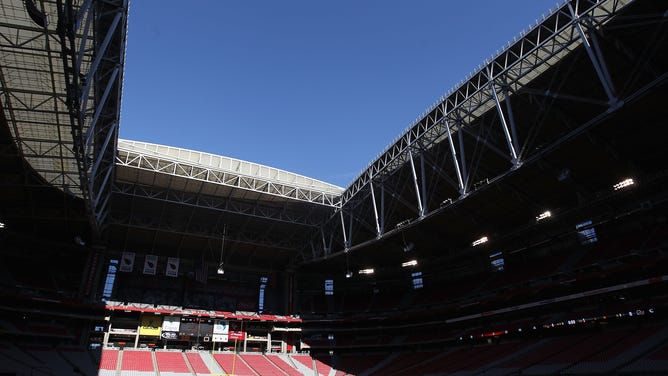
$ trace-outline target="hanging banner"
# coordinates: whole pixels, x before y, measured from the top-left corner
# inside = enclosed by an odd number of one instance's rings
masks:
[[[165,275],[169,277],[178,277],[179,263],[179,258],[175,257],[169,257],[167,261],[166,272],[165,270]]]
[[[160,336],[161,330],[162,317],[150,314],[142,314],[140,320],[140,325],[139,334],[146,336]]]
[[[119,271],[124,272],[132,272],[133,270],[134,263],[135,259],[135,253],[133,252],[123,252],[120,264]]]
[[[151,275],[155,275],[156,274],[157,264],[158,259],[157,255],[146,255],[144,265],[143,274]]]

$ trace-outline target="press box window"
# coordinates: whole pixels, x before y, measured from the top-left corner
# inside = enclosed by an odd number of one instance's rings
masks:
[[[596,231],[592,225],[592,221],[589,220],[578,224],[577,223],[576,227],[578,239],[582,245],[590,244],[598,242]]]
[[[489,256],[490,260],[490,264],[492,271],[502,271],[504,270],[505,262],[502,252],[498,252],[494,253]]]
[[[413,289],[419,289],[423,288],[423,282],[422,273],[420,272],[413,272],[412,274],[411,272],[412,281],[412,285]]]
[[[325,294],[326,295],[334,295],[334,281],[331,279],[327,279],[324,284]]]

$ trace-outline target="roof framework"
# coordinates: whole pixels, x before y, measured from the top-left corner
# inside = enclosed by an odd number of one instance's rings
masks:
[[[602,31],[614,20],[617,24],[614,28],[631,30],[638,25],[661,25],[662,12],[624,16],[624,10],[635,1],[605,0],[569,0],[480,67],[427,111],[355,180],[342,195],[340,205],[294,261],[298,265],[322,260],[383,241],[441,212],[525,167],[536,163],[563,143],[582,134],[665,81],[666,72],[650,63],[662,49],[651,43],[661,43],[661,39],[641,38],[648,46],[633,57],[632,49]],[[534,205],[530,195],[519,190],[513,194],[524,195],[528,206]],[[570,106],[561,108],[554,103],[565,103]],[[639,58],[643,63],[628,62]]]
[[[125,45],[125,33],[128,5],[126,0],[111,1],[33,0],[10,0],[0,3],[0,99],[10,126],[12,137],[19,151],[34,170],[49,184],[85,201],[93,226],[97,230],[106,215],[110,187],[113,180],[115,144],[117,139]]]
[[[128,140],[119,140],[117,163],[120,166],[207,182],[213,184],[244,190],[260,194],[264,200],[293,200],[334,207],[343,189],[339,187],[310,178],[274,168],[232,158],[178,148]]]

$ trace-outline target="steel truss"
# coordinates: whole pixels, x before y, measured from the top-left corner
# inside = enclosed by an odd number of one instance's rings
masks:
[[[300,210],[290,209],[284,206],[273,206],[257,202],[251,202],[230,197],[221,197],[180,191],[170,189],[117,182],[113,187],[114,194],[133,196],[139,197],[186,206],[195,207],[256,218],[311,227],[316,227],[322,224],[325,218],[322,211],[318,213],[301,207]]]
[[[238,167],[216,167],[209,165],[197,163],[167,155],[163,155],[145,150],[134,149],[122,143],[119,145],[116,163],[120,166],[139,169],[156,173],[182,177],[195,180],[232,188],[245,190],[294,201],[316,204],[333,207],[337,205],[338,194],[333,192],[331,187],[327,192],[323,189],[311,188],[283,180],[272,178],[272,176],[259,173],[261,169],[266,167],[219,156],[212,156]],[[248,165],[247,173],[237,172],[244,164]],[[171,148],[175,150],[186,151],[182,149]],[[257,167],[258,173],[254,173]]]
[[[71,194],[84,199],[94,231],[98,232],[106,214],[114,168],[114,156],[118,132],[128,4],[127,0],[87,0],[83,1],[63,0],[50,1],[13,0],[2,3],[0,19],[0,97],[17,147],[27,161],[47,182]]]
[[[411,226],[430,214],[430,202],[435,211],[467,197],[471,192],[500,178],[534,160],[549,149],[561,143],[564,139],[550,140],[550,147],[536,146],[533,137],[534,129],[543,126],[540,118],[531,124],[521,124],[528,134],[519,135],[512,104],[519,93],[541,98],[528,105],[536,106],[537,101],[559,98],[591,105],[597,115],[583,123],[573,124],[574,131],[564,137],[572,137],[621,107],[626,101],[641,94],[647,87],[622,97],[615,87],[599,45],[599,30],[634,0],[569,0],[495,56],[487,61],[435,104],[411,126],[343,192],[339,206],[319,231],[314,233],[310,242],[293,262],[297,264],[321,260],[339,252],[344,253]],[[559,82],[554,82],[546,89],[528,88],[529,84],[543,73],[555,67],[576,50],[584,49],[589,62],[594,69],[602,96],[581,97],[558,93]],[[458,194],[435,201],[430,194],[443,189],[433,186],[431,175],[441,175],[441,181],[454,188]],[[388,224],[388,209],[409,205],[414,216]],[[484,155],[493,155],[495,160],[505,160],[505,167],[490,166]],[[365,236],[354,242],[356,231],[375,236]],[[471,138],[475,142],[473,150],[464,147]],[[666,77],[660,76],[648,86],[659,84]],[[629,80],[638,72],[627,72]],[[479,176],[488,176],[478,181]]]
[[[586,27],[590,29],[598,28],[612,18],[618,10],[632,1],[612,0],[604,1],[582,0],[573,0],[555,11],[518,40],[471,75],[462,83],[443,97],[401,136],[375,161],[360,175],[342,195],[341,206],[345,206],[358,192],[367,186],[370,181],[381,175],[389,174],[409,161],[411,154],[411,150],[419,152],[457,134],[460,129],[468,126],[493,107],[498,107],[501,112],[500,102],[552,66],[582,43],[582,19],[588,19]],[[467,186],[462,188],[465,194]],[[576,9],[582,13],[574,13]]]

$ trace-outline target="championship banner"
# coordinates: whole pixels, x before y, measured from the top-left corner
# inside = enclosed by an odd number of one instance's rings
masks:
[[[169,257],[167,263],[165,274],[166,276],[171,277],[178,277],[179,263],[179,258],[175,257]]]
[[[123,252],[120,264],[119,271],[124,272],[132,272],[133,270],[134,263],[135,259],[135,253],[133,252]]]
[[[142,314],[140,320],[140,324],[139,335],[150,336],[160,336],[161,330],[162,317],[154,315],[146,314]]]
[[[144,265],[143,274],[151,275],[155,275],[156,274],[157,264],[158,259],[157,255],[146,255]]]

